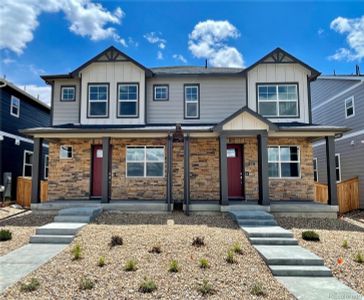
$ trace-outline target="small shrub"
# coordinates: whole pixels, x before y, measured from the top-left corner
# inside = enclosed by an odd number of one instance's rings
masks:
[[[302,234],[302,239],[306,240],[307,241],[316,241],[314,242],[320,241],[320,239],[319,234],[314,231],[303,231]]]
[[[116,246],[124,245],[123,244],[123,239],[122,237],[117,235],[113,235],[111,238],[111,240],[109,244],[110,248],[110,249]]]
[[[35,278],[31,278],[30,282],[28,283],[22,283],[20,287],[20,291],[23,292],[30,292],[34,291],[38,289],[40,285],[39,281]]]
[[[354,261],[361,264],[364,263],[364,254],[360,252],[358,252],[355,254]]]
[[[241,247],[239,243],[234,243],[231,249],[234,253],[239,254],[243,254],[242,248]]]
[[[348,241],[346,240],[344,240],[342,244],[342,246],[344,249],[348,249],[349,247]]]
[[[79,285],[80,290],[91,290],[94,286],[94,282],[90,279],[86,277],[82,277]]]
[[[210,267],[208,260],[205,258],[201,258],[199,261],[199,267],[202,269],[206,269]]]
[[[259,296],[264,296],[266,293],[264,289],[262,284],[260,283],[255,283],[252,287],[250,292],[252,295]]]
[[[151,293],[157,289],[157,287],[154,281],[145,277],[143,282],[140,284],[139,288],[139,292],[144,293]]]
[[[192,243],[192,245],[196,247],[200,247],[205,246],[204,237],[201,237],[197,236],[199,237],[194,237]]]
[[[180,268],[178,264],[178,261],[176,260],[172,260],[170,263],[168,271],[174,273],[175,273],[179,272]]]
[[[100,256],[97,264],[99,267],[103,267],[105,264],[105,257],[104,256]]]
[[[161,248],[158,244],[157,246],[154,246],[147,252],[152,253],[159,254],[163,251],[161,251]]]
[[[78,244],[77,244],[71,249],[71,253],[73,257],[72,259],[74,260],[78,260],[81,259],[82,255],[81,257],[82,250],[81,252],[81,246]]]
[[[125,265],[124,268],[124,270],[128,272],[135,271],[137,270],[137,262],[134,260],[128,260]]]
[[[12,239],[12,232],[10,230],[2,229],[0,231],[0,241],[7,241]]]
[[[226,259],[226,263],[227,262],[230,264],[236,263],[235,262],[234,254],[232,250],[229,250],[227,253],[227,255],[225,259]]]
[[[212,285],[205,279],[204,279],[202,283],[197,289],[201,294],[205,296],[206,295],[211,295],[215,293],[215,291]]]

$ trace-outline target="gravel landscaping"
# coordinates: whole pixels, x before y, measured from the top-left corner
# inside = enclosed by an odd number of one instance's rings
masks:
[[[15,285],[0,296],[1,299],[119,299],[201,299],[206,298],[215,299],[295,299],[285,288],[276,281],[265,264],[230,217],[225,215],[195,216],[186,217],[181,213],[174,213],[169,215],[121,214],[104,213],[96,222],[85,227],[71,245],[65,249],[62,253]],[[30,282],[32,278],[37,278],[39,285],[36,290],[31,292],[20,291],[22,283]],[[236,241],[240,245],[242,253],[233,255],[234,264],[226,261],[228,251]],[[157,289],[149,294],[140,292],[139,288],[145,277],[153,281],[143,286],[144,290],[152,289],[154,281]],[[192,246],[192,241],[197,236],[204,237],[205,246]],[[202,257],[207,259],[209,267],[200,269],[199,262]],[[79,254],[75,247],[80,244],[82,259],[72,260],[72,256]],[[115,246],[110,246],[111,237],[116,235],[122,237],[122,246],[120,239],[113,239]],[[266,292],[264,296],[251,295],[251,291],[260,294],[261,288]],[[106,264],[102,267],[98,266],[102,255]],[[137,269],[129,272],[124,270],[127,261],[129,269]],[[208,282],[202,290],[201,284],[205,278]],[[159,246],[162,253],[155,253]],[[207,296],[202,296],[202,291],[207,292]],[[177,261],[171,265],[172,259]],[[150,251],[154,247],[154,253]],[[210,294],[211,289],[215,292]],[[235,246],[237,252],[239,247]]]
[[[364,256],[364,227],[360,227],[348,222],[344,219],[314,219],[292,218],[276,218],[279,225],[287,229],[293,230],[294,236],[299,240],[299,244],[313,252],[324,259],[325,265],[333,271],[333,275],[351,288],[364,295],[364,263],[358,263],[354,260],[356,253],[361,252]],[[302,238],[302,232],[306,230],[313,230],[319,234],[320,240],[319,242],[304,241]],[[348,248],[342,246],[346,239]]]

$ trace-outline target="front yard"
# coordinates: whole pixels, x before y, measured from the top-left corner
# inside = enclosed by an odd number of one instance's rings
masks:
[[[287,290],[276,281],[263,261],[249,243],[243,233],[227,215],[193,216],[187,217],[180,213],[174,213],[170,215],[136,215],[104,213],[96,222],[85,227],[71,245],[49,262],[6,291],[0,298],[33,299],[47,299],[52,298],[67,299],[203,299],[201,285],[205,279],[204,292],[210,292],[207,296],[213,299],[294,299]],[[39,283],[39,287],[33,292],[20,292],[21,283],[28,282],[35,277]],[[149,287],[155,282],[156,290],[151,293],[142,293],[139,286],[146,278],[150,280]],[[232,263],[227,262],[227,253],[234,243],[238,243],[242,253],[233,253]],[[121,236],[123,244],[110,247],[111,236]],[[75,249],[75,245],[80,245],[82,259],[74,260],[75,251],[71,255],[71,249]],[[203,237],[205,245],[199,246],[191,244],[195,237]],[[100,257],[104,257],[105,266],[99,267]],[[125,271],[126,264],[135,271]],[[152,247],[156,251],[160,248],[161,253],[152,253]],[[207,265],[207,268],[201,268],[200,264]],[[265,295],[259,295],[262,290]]]

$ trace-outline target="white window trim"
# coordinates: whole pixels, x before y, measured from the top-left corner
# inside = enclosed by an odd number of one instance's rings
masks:
[[[317,180],[316,181],[314,180],[315,182],[319,182],[319,178],[318,165],[318,160],[316,156],[315,158],[314,156],[313,161],[315,161],[316,165],[316,169],[314,168],[314,164],[313,166],[313,170],[314,174],[316,171],[316,176]]]
[[[15,117],[19,118],[20,114],[20,99],[12,95],[10,101],[10,114]],[[19,104],[19,106],[17,107],[14,105],[13,104],[13,99],[17,99]],[[17,108],[17,111],[19,113],[15,114],[13,112],[13,107]]]
[[[31,153],[29,154],[33,155],[33,151],[25,150],[24,149],[23,156],[23,169],[22,173],[23,177],[27,177],[25,175],[25,167],[27,166],[31,166],[31,174],[33,170],[33,168],[32,163],[28,164],[30,163],[26,163],[26,153]]]
[[[198,119],[200,114],[199,108],[200,104],[200,96],[199,85],[197,84],[188,84],[184,86],[184,118],[187,119]],[[186,95],[186,89],[191,87],[193,87],[197,88],[197,101],[193,100],[187,100]],[[187,113],[187,104],[190,103],[196,104],[196,115],[192,116],[188,116]]]
[[[49,155],[46,154],[44,157],[44,179],[47,180],[48,178],[48,176],[46,176],[47,172],[46,173],[47,168],[49,173]],[[46,163],[47,161],[48,158],[48,164]]]
[[[90,118],[103,118],[108,117],[109,113],[109,104],[108,106],[109,98],[109,85],[105,84],[93,84],[93,83],[88,85],[88,113],[87,117]],[[91,87],[106,87],[106,96],[107,96],[106,100],[91,100],[90,97],[91,92],[90,94]],[[92,115],[91,112],[91,103],[105,103],[106,105],[105,115]]]
[[[339,172],[339,180],[335,181],[338,183],[340,183],[342,179],[341,168],[341,157],[339,153],[336,153],[335,156],[335,160],[337,156],[338,158],[338,167],[336,167],[336,160],[335,163],[335,179],[336,177],[336,171],[338,168]]]
[[[75,87],[69,86],[64,86],[62,87],[61,88],[61,101],[67,102],[67,101],[71,102],[75,101],[76,95],[76,91]],[[64,94],[63,93],[64,89],[72,89],[74,94],[74,97],[71,99],[65,99],[63,98]]]
[[[273,118],[295,118],[299,117],[299,101],[298,88],[298,84],[287,84],[283,83],[275,84],[268,84],[264,83],[266,84],[258,84],[257,87],[258,107],[257,109],[260,114],[259,104],[262,103],[276,103],[276,115],[264,115],[264,117]],[[282,100],[284,99],[278,99],[279,94],[278,91],[278,87],[281,86],[294,86],[296,90],[297,99],[288,99]],[[272,100],[260,100],[259,91],[259,87],[268,87],[273,85],[276,89],[276,99]],[[279,112],[279,103],[282,102],[292,102],[296,103],[296,115],[280,115]]]
[[[153,100],[156,101],[167,101],[169,97],[168,96],[169,92],[169,88],[168,85],[157,85],[155,86],[154,87],[154,91]],[[157,98],[157,94],[156,91],[159,87],[160,90],[161,88],[166,90],[166,97],[164,98]]]
[[[140,145],[128,145],[126,146],[125,155],[125,177],[128,178],[132,179],[149,178],[153,178],[160,179],[165,178],[165,146],[163,145],[144,145],[146,146]],[[162,163],[162,161],[147,161],[146,154],[146,149],[148,148],[163,148],[163,175],[161,176],[147,176],[146,171],[147,173],[147,168],[146,166],[148,162],[151,163]],[[143,163],[144,165],[144,172],[143,176],[128,176],[127,172],[128,168],[127,149],[130,148],[139,148],[144,149],[144,160],[142,161],[130,161],[130,163]]]
[[[61,160],[69,160],[73,159],[73,152],[74,154],[73,150],[73,146],[69,145],[61,145],[60,147],[59,156]],[[70,157],[63,157],[61,156],[62,150],[61,152],[62,147],[71,147],[71,152],[72,156]]]
[[[139,85],[136,83],[119,83],[118,86],[118,101],[117,116],[123,118],[131,118],[138,117],[139,113],[139,109],[138,105],[139,99]],[[120,88],[123,86],[135,86],[136,88],[136,99],[120,99]],[[136,104],[136,114],[132,115],[126,115],[120,114],[120,107],[122,102],[135,102]]]
[[[275,180],[276,179],[280,180],[283,179],[291,179],[295,180],[297,179],[301,179],[301,155],[300,146],[296,145],[268,145],[268,149],[270,147],[278,147],[279,151],[279,156],[278,161],[274,161],[268,160],[268,164],[271,163],[278,163],[279,165],[279,176],[277,177],[270,177],[269,175],[269,179]],[[282,147],[297,147],[298,149],[298,160],[296,161],[281,161],[280,158],[280,148]],[[282,177],[281,174],[281,163],[298,163],[299,165],[299,176],[295,177]]]
[[[354,96],[352,96],[346,99],[345,100],[345,115],[346,119],[348,119],[355,116],[355,105]],[[353,114],[349,116],[348,115],[348,108],[351,108],[352,107],[353,111]],[[352,103],[352,105],[353,106],[351,106],[347,107],[347,101],[348,103],[351,99]]]

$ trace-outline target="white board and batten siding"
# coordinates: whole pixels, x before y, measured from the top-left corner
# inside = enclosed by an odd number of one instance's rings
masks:
[[[100,125],[109,124],[144,124],[145,106],[145,71],[136,65],[128,61],[118,61],[114,62],[96,62],[89,65],[81,72],[82,78],[82,88],[81,95],[82,99],[81,104],[81,124],[95,124]],[[136,118],[117,118],[117,101],[118,97],[117,86],[118,83],[139,83],[139,116]],[[109,114],[108,118],[87,118],[88,87],[88,83],[109,83]]]
[[[275,118],[269,119],[273,122],[298,122],[309,123],[309,109],[308,100],[307,77],[311,72],[311,71],[296,63],[277,64],[271,63],[262,63],[248,71],[248,90],[249,108],[257,112],[257,84],[262,83],[298,83],[299,109],[299,118]]]

